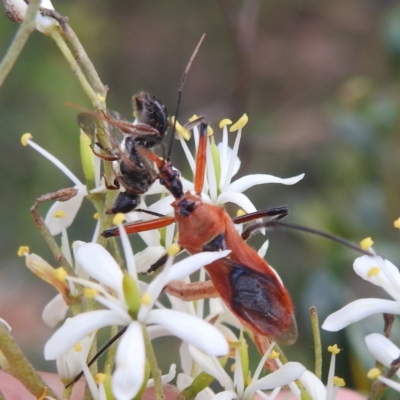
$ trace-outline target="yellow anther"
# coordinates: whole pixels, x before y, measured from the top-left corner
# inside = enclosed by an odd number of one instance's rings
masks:
[[[95,381],[97,385],[101,384],[102,382],[103,384],[107,377],[107,375],[103,373],[97,373],[95,377]]]
[[[96,297],[99,293],[96,289],[92,288],[84,288],[83,291],[83,295],[87,298],[92,298]]]
[[[245,215],[246,215],[246,213],[243,209],[239,209],[236,214],[237,218],[238,217]]]
[[[252,380],[251,376],[248,376],[246,379],[246,386],[248,386],[252,383],[253,379]]]
[[[113,220],[113,224],[115,225],[118,225],[122,223],[125,219],[125,215],[122,213],[118,213],[114,216]]]
[[[189,118],[189,122],[192,122],[196,120],[197,118],[198,120],[198,117],[195,113],[193,116]]]
[[[93,217],[95,220],[99,220],[100,216],[99,213],[95,213],[93,216]]]
[[[22,257],[28,254],[29,254],[29,246],[20,246],[18,250],[17,255],[20,257]]]
[[[55,212],[54,215],[55,218],[64,218],[66,217],[66,213],[62,210],[59,210]]]
[[[398,229],[400,229],[400,218],[399,218],[395,220],[394,223],[394,227]]]
[[[179,122],[180,121],[176,121],[175,127],[176,131],[178,134],[179,135],[186,140],[189,140],[191,136],[190,132],[185,129]],[[174,118],[171,119],[171,123],[173,126],[174,122]]]
[[[377,368],[373,368],[368,371],[367,376],[370,379],[376,379],[381,375],[381,371]]]
[[[23,146],[27,146],[28,145],[28,141],[34,137],[29,133],[24,133],[26,134],[23,134],[21,138],[21,142]]]
[[[207,128],[207,136],[209,136],[209,137],[213,135],[213,128],[212,130],[211,126],[208,125]]]
[[[280,353],[274,350],[272,350],[268,357],[268,359],[275,359],[279,357]]]
[[[230,371],[233,372],[236,370],[236,363],[233,363],[230,368]]]
[[[143,294],[141,298],[141,302],[142,304],[147,306],[151,304],[152,300],[152,298],[149,293],[147,293],[147,292]]]
[[[377,266],[375,266],[369,269],[368,274],[367,274],[369,278],[370,278],[377,275],[381,272],[381,269]]]
[[[74,351],[78,352],[82,350],[82,346],[80,342],[76,343],[78,344],[75,344],[73,348],[74,348]]]
[[[338,387],[343,387],[345,386],[345,382],[344,379],[336,376],[334,376],[333,380],[333,384]]]
[[[61,281],[65,281],[66,277],[67,277],[67,273],[65,269],[62,267],[60,267],[54,270],[54,275],[57,280]]]
[[[237,131],[241,129],[247,124],[248,120],[248,118],[247,114],[243,114],[243,116],[234,124],[230,127],[229,132],[233,132]]]
[[[219,128],[221,129],[226,126],[232,124],[232,121],[230,119],[226,118],[222,120],[221,120],[219,124]]]
[[[361,248],[366,251],[367,250],[372,246],[374,242],[372,241],[371,237],[366,237],[368,238],[363,239],[360,243]]]
[[[328,346],[328,351],[333,354],[335,355],[339,353],[342,350],[338,348],[337,344],[336,344],[332,346]]]
[[[181,250],[180,246],[176,243],[172,243],[167,250],[167,252],[168,256],[172,257],[177,255],[180,251]]]

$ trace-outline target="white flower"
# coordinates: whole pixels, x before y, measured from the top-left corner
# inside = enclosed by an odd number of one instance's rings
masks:
[[[38,11],[36,18],[36,29],[41,32],[45,34],[49,34],[52,28],[58,26],[58,22],[53,18],[42,16]],[[27,10],[27,5],[24,0],[8,0],[9,4],[14,7],[13,11],[18,13],[21,20],[24,20]],[[40,6],[44,8],[54,10],[54,8],[50,0],[41,0]]]
[[[390,340],[381,334],[373,333],[365,337],[365,341],[368,349],[375,359],[385,366],[390,368],[393,361],[394,361],[400,357],[400,349]],[[400,379],[400,372],[399,370],[395,373]]]
[[[244,176],[232,182],[232,178],[236,175],[240,167],[240,160],[237,155],[241,137],[242,129],[247,122],[247,117],[245,114],[238,122],[231,126],[230,132],[238,131],[233,149],[228,146],[228,130],[226,120],[221,121],[220,125],[223,129],[223,141],[216,147],[213,139],[208,141],[206,169],[207,167],[207,180],[204,185],[203,192],[204,200],[217,205],[222,205],[229,202],[237,204],[241,208],[247,213],[251,213],[257,211],[253,204],[243,192],[256,185],[268,183],[279,183],[287,185],[292,185],[303,179],[304,173],[295,177],[284,179],[265,174],[255,174]],[[181,143],[194,174],[195,164],[194,158],[190,152],[183,138],[180,136]],[[197,148],[199,134],[197,126],[193,130],[197,150]],[[193,185],[187,189],[193,190]]]
[[[131,293],[125,293],[123,284],[127,281],[113,257],[100,245],[93,243],[89,243],[77,248],[77,261],[91,277],[97,280],[100,284],[76,278],[68,278],[72,281],[93,289],[97,290],[96,300],[109,309],[84,313],[74,317],[69,322],[54,333],[45,346],[45,359],[55,359],[72,347],[84,337],[102,327],[113,325],[129,326],[120,343],[116,355],[116,370],[113,377],[112,387],[115,396],[118,400],[134,398],[139,390],[145,378],[145,354],[142,330],[146,324],[153,324],[162,326],[172,334],[198,347],[210,355],[222,355],[228,353],[228,345],[226,339],[216,328],[197,318],[176,311],[164,309],[152,309],[155,301],[168,281],[181,278],[192,273],[201,267],[227,255],[229,251],[214,253],[201,253],[174,264],[170,257],[165,268],[149,286],[147,292],[143,296],[142,304],[136,313],[137,317],[133,316],[130,307],[130,301]],[[130,272],[131,279],[135,279],[134,273]],[[135,267],[127,268],[130,271]]]
[[[350,324],[377,313],[400,314],[400,273],[397,267],[393,265],[390,261],[386,260],[379,256],[369,256],[365,255],[356,259],[353,266],[354,270],[359,276],[373,284],[381,287],[395,300],[388,300],[373,298],[366,298],[356,300],[337,311],[327,317],[322,326],[323,329],[330,331],[337,331],[344,328]]]
[[[68,201],[62,202],[56,201],[49,209],[45,218],[45,222],[51,233],[54,236],[62,232],[62,230],[70,226],[78,213],[84,197],[88,194],[86,186],[59,160],[32,140],[32,136],[29,134],[24,134],[21,139],[23,145],[29,145],[41,154],[51,162],[58,168],[74,183],[75,187],[78,191],[78,193]],[[63,218],[56,217],[60,212],[66,217]]]
[[[261,360],[255,372],[251,383],[247,385],[243,377],[242,364],[239,347],[235,351],[235,366],[234,379],[232,379],[222,367],[219,362],[215,357],[204,354],[199,350],[189,345],[190,353],[193,359],[202,369],[206,373],[214,377],[225,390],[217,394],[213,399],[232,399],[249,400],[253,398],[256,393],[260,396],[263,396],[262,390],[268,390],[278,388],[292,383],[303,375],[306,369],[300,363],[294,362],[289,362],[282,366],[276,371],[266,376],[259,378],[265,362],[271,351],[274,345],[273,343]]]

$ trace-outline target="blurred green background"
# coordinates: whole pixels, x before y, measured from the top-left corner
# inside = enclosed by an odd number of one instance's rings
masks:
[[[368,236],[373,236],[375,251],[398,263],[398,233],[393,227],[393,220],[400,216],[400,147],[399,123],[400,89],[400,7],[396,1],[258,1],[125,1],[86,0],[53,3],[58,12],[66,15],[109,90],[107,105],[127,116],[131,115],[130,100],[133,93],[144,89],[159,96],[173,114],[182,73],[197,42],[204,31],[207,37],[191,69],[184,91],[180,115],[182,121],[194,114],[205,114],[216,129],[219,119],[228,117],[234,120],[246,112],[250,117],[239,153],[242,163],[240,174],[267,173],[286,178],[304,172],[306,177],[295,186],[272,185],[255,187],[247,193],[259,209],[288,204],[291,210],[290,220],[339,235],[356,242]],[[76,110],[64,106],[68,102],[91,107],[55,43],[49,38],[35,31],[0,92],[0,194],[1,198],[0,221],[0,316],[12,324],[14,336],[40,369],[52,369],[52,364],[41,361],[43,344],[52,332],[41,323],[40,312],[55,292],[24,269],[24,262],[15,255],[20,244],[29,245],[32,251],[52,262],[52,256],[35,229],[29,210],[36,196],[72,185],[61,173],[31,149],[20,146],[20,135],[30,131],[37,142],[62,160],[81,178]],[[313,347],[307,308],[315,304],[322,320],[331,312],[357,298],[386,296],[354,274],[352,264],[357,254],[335,243],[300,233],[280,230],[269,232],[268,261],[277,269],[294,300],[300,333],[298,344],[286,349],[288,357],[313,368]],[[337,334],[322,333],[323,347],[336,342],[342,349],[336,374],[344,378],[350,387],[369,388],[364,372],[374,365],[362,339],[367,332],[382,332],[382,319],[378,315]],[[70,239],[90,240],[94,226],[91,206],[86,203],[70,233]],[[0,53],[4,55],[18,27],[2,14],[0,18]],[[176,150],[173,161],[184,171],[186,167]],[[251,243],[257,248],[264,239],[257,236]],[[394,335],[400,327],[395,322]]]

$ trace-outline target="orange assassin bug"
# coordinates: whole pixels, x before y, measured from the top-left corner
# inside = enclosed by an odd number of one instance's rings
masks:
[[[207,145],[207,124],[201,122],[199,127],[200,137],[196,166],[194,195],[189,191],[184,193],[179,173],[168,159],[164,160],[146,149],[141,150],[143,154],[155,163],[159,171],[160,183],[166,187],[176,200],[172,204],[175,217],[162,217],[154,220],[124,225],[128,234],[164,227],[176,222],[178,230],[178,244],[192,255],[204,251],[219,251],[225,249],[233,250],[228,257],[209,264],[205,268],[210,276],[212,284],[200,285],[195,291],[167,288],[168,292],[189,300],[201,297],[220,297],[237,318],[255,335],[256,343],[262,352],[265,347],[258,343],[256,337],[264,337],[288,344],[293,343],[297,337],[297,328],[294,316],[293,304],[287,291],[273,269],[243,239],[234,227],[234,223],[241,223],[265,216],[272,216],[279,220],[289,212],[285,207],[256,212],[232,220],[222,207],[203,202],[201,196],[204,180]],[[119,235],[118,227],[103,231],[102,235],[106,237]]]

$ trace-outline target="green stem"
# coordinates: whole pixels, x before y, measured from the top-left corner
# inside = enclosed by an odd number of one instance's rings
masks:
[[[13,67],[16,61],[27,41],[32,32],[34,31],[36,26],[35,22],[35,18],[40,6],[40,0],[31,0],[28,7],[26,15],[22,24],[21,25],[0,65],[0,88]]]
[[[316,307],[312,306],[310,309],[310,315],[312,331],[314,343],[315,361],[315,374],[319,380],[322,376],[322,349],[320,332],[318,316],[317,312]]]
[[[58,399],[58,397],[47,385],[25,357],[19,347],[14,341],[7,328],[3,323],[0,323],[0,349],[2,356],[0,359],[2,369],[20,381],[31,394],[38,398],[43,394],[45,388],[47,388],[47,395],[56,399]]]
[[[145,345],[147,359],[149,363],[152,377],[154,381],[154,385],[156,394],[156,400],[164,400],[164,397],[161,376],[161,372],[158,366],[156,358],[153,347],[151,341],[147,332],[146,326],[143,326],[143,334]]]
[[[114,366],[117,347],[117,345],[118,341],[117,341],[111,345],[108,350],[106,359],[104,367],[104,373],[108,375],[111,375]],[[116,326],[112,326],[111,328],[110,337],[113,338],[118,332],[118,327]]]
[[[86,78],[68,46],[67,45],[60,31],[61,28],[57,26],[52,30],[50,35],[57,45],[69,64],[72,70],[77,77],[85,93],[88,97],[92,103],[93,107],[99,110],[103,107],[103,102],[98,95],[93,89]]]
[[[74,58],[80,66],[93,90],[97,93],[102,97],[105,97],[107,93],[107,89],[106,89],[101,81],[99,76],[87,54],[75,33],[72,29],[68,23],[63,26],[62,34],[74,57]]]

